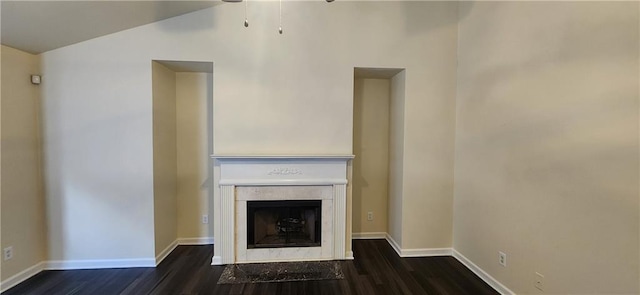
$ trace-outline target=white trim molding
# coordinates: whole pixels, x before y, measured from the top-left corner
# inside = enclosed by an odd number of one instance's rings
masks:
[[[400,257],[417,257],[440,256],[451,256],[456,259],[490,286],[502,295],[515,295],[516,293],[512,291],[490,275],[475,264],[459,252],[452,248],[435,248],[413,249],[402,249],[398,243],[387,233],[384,237]]]
[[[353,251],[348,251],[347,250],[345,259],[348,260],[354,260],[354,256]]]
[[[216,255],[220,260],[220,264],[232,264],[235,260],[235,185],[221,185],[220,190],[221,194],[220,199],[220,204],[221,212],[220,216],[214,214],[214,227],[218,227],[220,230],[219,242],[214,249],[214,261],[216,261]]]
[[[212,237],[198,237],[196,238],[178,238],[177,240],[177,244],[180,245],[210,245],[214,244],[214,238]]]
[[[399,244],[388,234],[386,234],[385,238],[400,257],[419,257],[442,256],[452,256],[452,248],[427,248],[405,249],[401,248]]]
[[[420,257],[441,256],[452,256],[452,248],[417,248],[415,249],[402,249],[400,256],[403,257]]]
[[[0,283],[0,293],[4,292],[11,288],[28,279],[34,276],[39,273],[45,269],[45,262],[40,262],[16,274],[1,282]]]
[[[394,240],[392,236],[391,237],[388,233],[384,236],[387,241],[399,256],[401,256],[401,248],[399,244]]]
[[[30,278],[45,270],[101,269],[109,268],[155,267],[176,249],[180,245],[206,245],[214,243],[214,237],[201,237],[199,238],[181,238],[177,239],[166,248],[154,259],[120,259],[86,260],[44,261],[34,265],[5,280],[0,283],[0,293],[4,292]],[[402,257],[452,256],[498,292],[503,295],[515,295],[516,293],[511,290],[490,275],[459,252],[451,248],[402,249],[396,241],[387,233],[353,233],[353,239],[386,239],[397,254]],[[212,261],[212,265],[221,265],[222,261],[220,256],[213,256]],[[343,259],[354,260],[353,251],[347,251]]]
[[[452,251],[452,256],[462,263],[464,265],[494,289],[501,294],[506,295],[512,295],[516,294],[497,280],[490,275],[459,252],[454,249]]]
[[[171,252],[173,252],[178,245],[177,239],[170,244],[162,251],[156,256],[155,261],[155,266],[159,265]]]
[[[386,239],[387,233],[383,232],[363,232],[359,233],[352,233],[352,239]]]
[[[212,263],[210,264],[215,265],[223,265],[222,261],[222,257],[220,256],[213,256],[212,259]]]
[[[345,155],[339,154],[331,155],[327,154],[309,155],[229,155],[215,154],[210,156],[212,158],[222,160],[228,159],[237,160],[276,160],[280,159],[287,160],[337,160],[350,160],[354,158],[354,155]]]
[[[307,186],[328,185],[339,184],[346,185],[347,183],[346,179],[317,179],[311,180],[297,179],[285,180],[269,179],[261,180],[239,179],[227,179],[223,180],[220,180],[219,185],[222,186],[226,185],[243,186],[268,186],[279,185],[283,186],[287,185],[291,186],[295,185],[300,186]],[[275,175],[274,173],[269,175]]]
[[[47,261],[45,269],[48,270],[65,270],[88,269],[122,268],[149,267],[156,267],[156,258],[140,258],[138,259],[112,259],[90,260],[61,260]]]
[[[30,267],[11,277],[1,282],[0,283],[0,293],[4,292],[11,288],[36,275],[44,270],[65,270],[88,269],[123,268],[146,267],[156,267],[180,245],[207,245],[214,244],[214,237],[200,237],[198,238],[178,238],[164,249],[164,250],[153,259],[144,258],[140,259],[114,259],[92,260],[71,260],[43,261]]]

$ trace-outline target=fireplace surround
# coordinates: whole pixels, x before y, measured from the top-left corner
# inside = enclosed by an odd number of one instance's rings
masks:
[[[347,235],[347,166],[353,155],[323,156],[244,156],[214,155],[215,181],[220,190],[214,196],[214,229],[215,243],[212,264],[217,265],[240,263],[351,259],[351,255],[347,250],[347,242],[351,240]],[[250,229],[256,224],[256,218],[260,219],[258,222],[260,229]]]

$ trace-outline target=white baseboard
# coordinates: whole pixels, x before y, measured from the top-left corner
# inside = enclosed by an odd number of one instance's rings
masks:
[[[211,237],[205,237],[201,238],[182,238],[178,239],[172,243],[166,248],[154,259],[150,258],[132,259],[80,260],[44,261],[32,266],[5,280],[0,283],[0,293],[5,291],[26,280],[44,270],[98,269],[107,268],[155,267],[163,260],[179,245],[200,245],[213,244],[215,240]],[[494,278],[456,250],[451,248],[402,249],[396,241],[388,233],[353,233],[353,239],[378,239],[385,238],[400,257],[452,256],[459,261],[484,281],[501,294],[506,295],[516,294]],[[222,265],[221,256],[212,256],[212,265]],[[346,259],[354,259],[352,250],[346,254]]]
[[[156,267],[156,259],[152,258],[139,258],[137,259],[114,259],[92,260],[73,260],[51,261],[45,261],[45,270],[64,270],[87,269],[121,268],[150,267]]]
[[[162,251],[156,256],[155,261],[155,266],[159,265],[178,245],[178,240],[175,240],[170,244]]]
[[[385,239],[387,234],[388,233],[382,232],[363,232],[361,233],[352,233],[352,239]]]
[[[197,238],[178,238],[177,241],[178,245],[207,245],[214,244],[214,238],[212,237],[201,237]]]
[[[149,267],[155,267],[171,253],[179,245],[206,245],[214,243],[214,237],[203,237],[199,238],[181,238],[176,240],[169,245],[160,253],[155,258],[125,259],[82,260],[61,260],[43,261],[26,269],[15,275],[1,282],[0,283],[0,293],[5,291],[26,280],[44,270],[64,270],[87,269],[122,268]]]
[[[442,256],[452,256],[452,248],[417,248],[415,249],[402,249],[400,256],[403,257],[421,257]]]
[[[214,256],[212,257],[212,261],[211,265],[223,265],[222,262],[222,257],[220,256]]]
[[[463,255],[454,249],[452,251],[452,256],[458,260],[470,270],[474,273],[498,292],[504,295],[511,295],[515,293],[502,284]]]
[[[385,234],[385,238],[400,257],[420,257],[443,256],[452,256],[452,248],[425,248],[405,249],[401,248],[397,242],[388,234]]]
[[[160,264],[166,257],[174,251],[177,246],[184,245],[209,245],[214,243],[213,237],[200,237],[198,238],[178,238],[160,253],[156,258],[156,266]]]
[[[387,241],[396,252],[400,257],[402,252],[399,244],[394,240],[392,236],[391,236],[387,233],[386,235],[385,233],[385,238]]]
[[[0,293],[4,292],[9,289],[26,280],[40,272],[45,269],[45,262],[40,262],[24,270],[17,274],[12,276],[4,281],[0,282]]]
[[[119,268],[146,267],[155,267],[163,260],[179,245],[194,245],[213,244],[213,237],[204,237],[202,238],[183,238],[177,239],[169,245],[160,253],[154,258],[126,259],[85,260],[76,260],[48,261],[44,262],[46,270],[60,270],[83,269]]]
[[[354,256],[353,251],[347,251],[345,257],[346,260],[354,260]]]
[[[140,259],[115,259],[93,260],[83,260],[43,261],[11,277],[4,281],[0,282],[0,292],[3,292],[16,285],[30,278],[44,270],[65,270],[88,269],[121,268],[150,267],[156,267],[156,259],[150,258],[142,258]]]

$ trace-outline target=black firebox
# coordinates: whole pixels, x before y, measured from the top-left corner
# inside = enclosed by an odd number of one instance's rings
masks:
[[[247,201],[247,249],[260,248],[301,247],[310,247],[321,246],[321,200],[288,200],[284,201]]]

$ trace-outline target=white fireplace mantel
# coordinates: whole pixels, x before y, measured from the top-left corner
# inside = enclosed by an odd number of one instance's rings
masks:
[[[220,189],[218,194],[214,194],[214,234],[216,242],[212,264],[216,265],[251,262],[267,262],[284,261],[344,259],[348,257],[346,251],[346,218],[347,164],[349,160],[354,159],[352,155],[211,155],[215,161],[214,166],[219,166],[216,184]],[[323,203],[323,247],[263,249],[258,250],[248,249],[241,243],[246,243],[246,214],[242,211],[248,199],[254,198],[264,200],[267,196],[260,196],[261,187],[269,187],[286,195],[292,190],[298,190],[302,186],[307,186],[310,192],[317,192],[318,196],[301,196],[312,199],[321,199]],[[237,189],[245,189],[249,187],[257,187],[249,195],[245,193],[239,198]],[[271,200],[277,200],[278,194],[269,193]],[[324,227],[325,221],[330,223]]]

